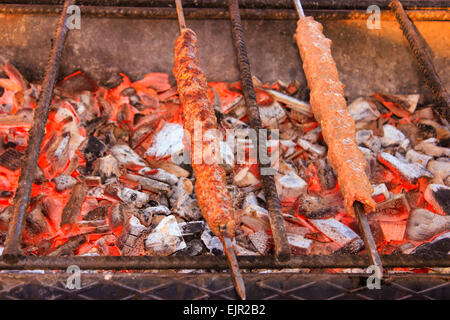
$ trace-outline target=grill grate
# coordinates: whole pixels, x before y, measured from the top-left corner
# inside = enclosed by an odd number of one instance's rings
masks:
[[[185,300],[229,300],[237,298],[231,279],[227,273],[207,274],[159,274],[135,273],[112,275],[109,280],[105,280],[105,274],[81,274],[81,285],[80,289],[70,290],[65,287],[68,275],[60,274],[40,274],[37,278],[35,273],[13,274],[0,274],[0,299],[49,299],[53,300],[68,299],[102,299],[125,300],[131,299],[146,300],[176,299]],[[244,274],[248,299],[269,300],[283,299],[288,300],[324,299],[329,300],[408,300],[421,299],[429,300],[444,299],[448,300],[450,296],[450,275],[390,275],[385,277],[379,290],[366,288],[367,275],[361,274],[336,274],[324,275],[273,273],[265,274]]]

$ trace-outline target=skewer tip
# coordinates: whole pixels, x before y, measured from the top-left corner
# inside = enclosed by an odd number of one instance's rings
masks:
[[[237,260],[237,258],[233,249],[231,239],[228,237],[223,237],[224,248],[225,250],[225,254],[229,263],[233,281],[235,286],[235,289],[241,300],[246,300],[246,295],[245,284],[242,277]]]

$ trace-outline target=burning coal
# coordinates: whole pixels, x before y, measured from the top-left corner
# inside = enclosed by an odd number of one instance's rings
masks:
[[[326,157],[327,148],[323,140],[320,126],[313,117],[307,99],[297,82],[287,83],[280,81],[270,85],[254,79],[264,133],[253,132],[249,126],[240,83],[209,82],[209,96],[214,105],[220,125],[208,135],[214,142],[214,150],[199,150],[199,159],[189,159],[190,138],[183,129],[181,108],[176,88],[171,85],[167,74],[151,73],[135,83],[123,74],[120,85],[112,89],[99,87],[80,71],[62,79],[55,90],[40,156],[22,243],[26,255],[181,255],[224,254],[222,244],[204,222],[197,201],[191,162],[217,160],[225,170],[238,222],[235,247],[240,255],[267,255],[274,247],[256,157],[271,163],[279,197],[282,203],[287,236],[293,254],[331,254],[364,252],[364,245],[354,218],[346,212],[335,174]],[[369,97],[360,97],[347,106],[356,123],[358,144],[367,162],[367,173],[375,190],[372,196],[378,208],[368,216],[379,251],[383,253],[397,252],[418,254],[433,247],[431,243],[448,239],[450,226],[449,216],[450,168],[449,128],[441,122],[429,106],[419,104],[417,95],[404,96],[377,93]],[[14,200],[40,86],[28,83],[11,64],[2,67],[6,76],[0,80],[0,229],[5,233],[11,219],[9,210]],[[257,134],[264,136],[269,150],[260,150],[255,143]]]

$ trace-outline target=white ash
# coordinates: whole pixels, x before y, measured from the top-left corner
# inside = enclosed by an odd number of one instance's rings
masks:
[[[416,163],[426,168],[428,164],[429,161],[433,159],[433,157],[427,155],[422,153],[420,153],[412,149],[410,149],[406,154],[406,160],[407,160],[412,163]]]
[[[244,167],[234,176],[233,181],[234,184],[239,187],[246,187],[258,184],[260,181],[253,174],[249,169],[251,168],[247,167]]]
[[[159,159],[165,158],[169,156],[176,155],[180,153],[184,150],[184,146],[183,142],[184,132],[182,125],[178,124],[170,123],[166,123],[163,128],[159,131],[154,139],[154,141],[150,147],[146,152],[145,155]]]
[[[445,215],[450,215],[450,187],[440,184],[429,184],[426,189],[424,195],[425,200],[439,213]]]
[[[147,167],[144,167],[138,171],[138,174],[142,176],[147,176],[155,180],[166,183],[172,185],[173,185],[177,184],[178,180],[177,176],[174,175],[161,168],[155,169]]]
[[[412,211],[408,219],[406,231],[406,237],[411,240],[418,241],[423,241],[427,240],[436,235],[442,232],[450,230],[450,216],[445,216],[439,215],[425,209],[417,209]]]
[[[347,108],[350,114],[356,122],[362,121],[367,122],[376,120],[381,116],[377,109],[370,104],[365,98],[359,97],[350,104],[349,104]]]
[[[360,244],[362,240],[354,231],[344,224],[333,218],[327,219],[311,219],[309,220],[315,227],[329,238],[338,244],[342,247],[353,247],[355,244],[359,244],[354,248],[356,251],[358,246],[359,249],[363,248]]]
[[[380,156],[383,160],[387,162],[399,172],[404,178],[408,180],[409,183],[416,183],[417,179],[421,177],[432,178],[435,176],[429,171],[422,166],[416,163],[410,163],[405,160],[396,157],[388,153],[382,152],[381,151]]]
[[[208,226],[206,226],[201,236],[201,239],[209,251],[215,255],[223,255],[224,249],[223,250],[223,245],[219,238],[216,236],[214,234]]]
[[[280,201],[284,202],[293,201],[305,191],[308,185],[304,180],[294,173],[291,173],[287,175],[283,175],[277,174],[275,177],[276,187],[277,191]]]
[[[132,149],[127,145],[126,144],[122,144],[120,145],[116,145],[111,148],[110,149],[111,154],[116,158],[120,165],[127,166],[137,166],[142,167],[146,166],[146,164],[144,160]]]
[[[278,102],[274,101],[270,106],[259,106],[259,110],[261,121],[262,124],[264,128],[274,129],[278,128],[279,123],[283,122],[286,118],[286,114],[284,110]]]
[[[372,197],[383,194],[385,198],[385,200],[388,200],[390,197],[390,193],[387,188],[385,184],[383,183],[384,184],[373,185],[374,191],[372,194]]]
[[[417,151],[422,152],[430,156],[437,157],[450,157],[450,148],[441,147],[436,145],[438,141],[434,138],[430,138],[430,139],[425,140],[420,143],[413,148]]]
[[[319,157],[323,157],[326,153],[326,148],[322,146],[317,144],[313,144],[307,141],[302,139],[298,139],[297,142],[298,145],[302,148],[309,153]]]
[[[382,146],[386,148],[387,147],[403,145],[404,147],[404,144],[408,145],[409,141],[403,133],[395,127],[391,125],[387,124],[383,126],[384,134],[385,135],[381,138],[381,142]]]
[[[77,182],[77,180],[71,176],[69,175],[64,174],[60,174],[60,175],[54,178],[53,181],[55,183],[55,187],[58,192],[61,192],[70,188],[74,186]]]
[[[312,240],[303,237],[303,236],[296,234],[291,234],[287,233],[286,235],[292,253],[299,255],[305,255],[310,254],[313,242]]]
[[[431,160],[428,164],[427,169],[431,172],[436,176],[440,177],[443,180],[450,176],[450,161],[445,161]]]
[[[118,195],[119,197],[124,203],[131,204],[138,208],[142,208],[143,206],[149,202],[150,198],[148,194],[128,188],[124,187],[119,191]]]
[[[145,241],[145,247],[148,252],[153,255],[163,256],[167,256],[172,254],[175,252],[186,248],[186,244],[182,236],[182,234],[175,216],[171,215],[164,218],[158,225],[148,236]]]
[[[356,137],[357,145],[360,146],[367,147],[375,153],[376,153],[380,152],[381,148],[381,142],[380,138],[374,135],[372,130],[360,130],[356,132]]]

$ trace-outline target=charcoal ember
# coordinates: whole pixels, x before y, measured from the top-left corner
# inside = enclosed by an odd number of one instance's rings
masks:
[[[80,235],[69,238],[69,240],[48,254],[48,256],[68,256],[73,255],[76,250],[83,244],[87,241],[87,239],[85,235]]]
[[[364,243],[362,239],[349,227],[333,218],[327,219],[311,219],[309,220],[315,227],[329,238],[335,242],[341,247],[340,251],[342,252],[355,253],[359,252],[364,247]]]
[[[246,187],[256,185],[260,183],[259,179],[255,177],[255,175],[251,172],[249,167],[244,167],[239,170],[238,170],[234,176],[233,181],[234,184],[239,187]]]
[[[259,106],[259,110],[262,126],[269,129],[274,129],[278,128],[279,124],[283,122],[286,118],[286,113],[285,111],[278,102],[274,101],[271,105],[267,106]]]
[[[297,199],[299,205],[297,213],[307,218],[316,219],[324,218],[329,217],[334,214],[332,209],[323,197],[319,195],[315,196],[312,196],[306,193]]]
[[[288,243],[290,247],[292,254],[299,255],[306,255],[311,253],[311,249],[312,247],[313,241],[302,236],[297,234],[286,234]]]
[[[129,104],[139,109],[143,108],[143,105],[141,99],[134,88],[133,87],[129,87],[124,89],[123,89],[120,94],[129,98]]]
[[[86,159],[87,163],[91,163],[97,159],[97,158],[102,157],[106,149],[106,145],[104,143],[94,136],[89,136],[85,147],[83,151],[85,159]]]
[[[292,216],[288,214],[283,214],[284,221],[286,233],[302,235],[303,236],[307,235],[310,231],[311,230],[307,228],[300,225],[298,224],[301,223],[297,220],[301,220],[294,216]]]
[[[83,176],[82,178],[84,182],[88,187],[92,187],[99,186],[102,184],[101,177],[97,176]]]
[[[438,140],[434,138],[430,138],[430,139],[425,140],[420,143],[414,147],[415,150],[426,154],[430,156],[437,157],[450,157],[450,148],[448,148],[442,147],[437,145],[438,141]]]
[[[102,183],[106,183],[109,180],[114,178],[118,178],[120,176],[120,172],[116,158],[111,155],[106,155],[106,156],[99,158],[95,161],[94,166],[93,174],[98,175],[100,176]]]
[[[450,138],[450,131],[444,126],[440,124],[433,120],[425,119],[423,119],[419,121],[418,125],[421,130],[426,130],[430,132],[429,137],[434,137],[439,140],[444,140]]]
[[[386,201],[387,200],[390,198],[390,193],[387,188],[385,184],[383,183],[381,184],[373,185],[374,191],[372,194],[372,198],[373,197],[380,195],[383,195]]]
[[[145,156],[157,159],[163,159],[172,156],[178,155],[184,151],[184,146],[183,141],[184,133],[183,126],[179,124],[171,123],[165,123],[164,125],[154,138],[151,146],[145,151]]]
[[[64,174],[60,174],[52,180],[55,184],[55,187],[58,192],[61,192],[68,189],[72,188],[77,182],[77,180],[71,176],[69,175]]]
[[[242,204],[242,209],[244,209],[249,206],[258,206],[258,201],[254,192],[251,192],[246,195]]]
[[[320,126],[318,126],[313,129],[309,131],[305,134],[302,137],[302,139],[307,141],[311,143],[311,144],[315,144],[318,142],[320,134],[321,134],[322,130]]]
[[[38,203],[31,211],[27,213],[25,220],[26,224],[26,228],[27,232],[31,233],[36,235],[47,231],[49,230],[49,226],[47,221],[43,213],[42,207],[40,203]]]
[[[406,231],[406,237],[411,240],[418,241],[425,241],[442,232],[450,230],[450,216],[442,216],[434,213],[425,209],[417,209],[412,211],[408,219]]]
[[[356,140],[358,145],[366,147],[375,153],[376,153],[380,152],[381,148],[381,143],[380,138],[374,135],[372,130],[358,130],[356,134]]]
[[[182,235],[185,240],[188,241],[201,235],[205,228],[205,222],[203,221],[190,221],[192,222],[187,222],[179,223],[179,226],[182,232]]]
[[[139,168],[144,167],[147,165],[143,159],[132,149],[126,144],[118,144],[109,149],[112,155],[116,158],[120,165],[124,166],[128,168],[134,168],[138,167]]]
[[[143,192],[138,191],[128,188],[124,187],[126,188],[121,188],[117,194],[121,201],[122,201],[127,204],[131,204],[135,206],[137,208],[141,208],[146,205],[149,201],[150,199],[148,194]]]
[[[186,248],[186,244],[182,236],[182,233],[175,216],[171,215],[164,218],[158,225],[148,236],[145,241],[145,248],[148,253],[152,255],[167,256],[185,248]]]
[[[419,256],[423,258],[428,258],[426,257],[434,258],[437,256],[448,257],[450,250],[450,231],[435,238],[432,242],[428,242],[421,245],[416,248],[412,254]]]
[[[235,249],[236,255],[239,256],[255,256],[259,255],[259,253],[255,251],[249,249],[240,245],[241,244],[236,244]]]
[[[415,247],[416,246],[412,243],[410,242],[406,242],[401,244],[391,253],[394,254],[410,254],[414,251]]]
[[[409,141],[403,133],[395,127],[391,125],[387,124],[383,126],[384,134],[384,135],[381,139],[381,143],[383,147],[400,146],[407,146],[409,143]]]
[[[156,169],[153,169],[148,167],[144,167],[138,171],[139,175],[148,177],[154,180],[155,180],[171,185],[176,185],[178,182],[178,177],[160,168]]]
[[[170,205],[173,207],[176,203],[179,198],[186,195],[191,195],[193,191],[193,186],[192,182],[188,179],[183,177],[181,177],[178,182],[174,187],[172,187],[173,192],[170,197]]]
[[[309,154],[314,156],[315,157],[321,157],[325,156],[326,152],[326,148],[323,146],[317,144],[313,144],[306,140],[302,139],[298,139],[297,142],[298,145],[303,149],[309,153]]]
[[[430,160],[428,164],[427,169],[431,172],[437,177],[438,177],[444,181],[450,176],[450,161],[449,161]]]
[[[183,249],[176,252],[175,253],[174,255],[179,255],[196,256],[201,255],[204,250],[204,247],[201,240],[197,239],[192,239],[192,240],[186,243],[186,248]]]
[[[277,192],[281,202],[292,202],[296,200],[298,196],[305,192],[308,185],[304,180],[294,173],[291,173],[287,175],[282,175],[278,174],[275,176],[275,180]]]
[[[256,249],[261,255],[267,255],[270,249],[270,244],[271,244],[269,235],[263,230],[260,230],[255,232],[248,235],[248,237],[251,242]]]
[[[258,205],[256,205],[250,204],[252,205],[248,205],[242,210],[241,211],[241,216],[248,216],[257,218],[263,221],[268,223],[269,219],[268,211],[264,208]]]
[[[270,230],[270,226],[266,219],[262,219],[254,216],[246,215],[242,215],[240,218],[240,222],[245,226],[256,232],[263,230]]]
[[[429,184],[426,189],[424,195],[425,200],[440,214],[445,215],[450,215],[450,188],[444,185],[438,184]]]
[[[363,97],[359,97],[350,104],[349,104],[347,108],[350,114],[356,122],[368,122],[376,120],[380,117],[380,114],[373,102]]]
[[[20,152],[15,149],[9,148],[0,155],[0,166],[2,166],[12,171],[14,171],[20,168],[22,164],[24,154]]]
[[[149,178],[138,175],[128,173],[124,175],[124,179],[140,184],[142,188],[142,189],[156,193],[165,193],[170,194],[172,191],[169,185],[163,182],[162,182]]]
[[[326,243],[315,241],[312,243],[311,248],[310,254],[313,255],[328,255],[332,254],[336,252],[340,249],[340,247],[337,243],[333,242],[328,242]]]
[[[90,220],[95,220],[104,219],[107,217],[109,208],[111,206],[100,206],[96,208],[95,208],[84,215],[83,216],[83,220],[89,221]]]
[[[368,214],[368,219],[371,220],[384,221],[389,222],[405,220],[407,218],[410,211],[410,207],[405,195],[406,194],[398,194],[380,203],[377,203],[376,210]]]
[[[201,235],[201,239],[206,247],[209,251],[211,253],[215,255],[223,255],[224,253],[223,245],[219,238],[212,232],[210,228],[206,225],[205,229]]]
[[[122,204],[118,204],[114,206],[113,207],[109,216],[109,220],[113,228],[116,228],[120,226],[123,226],[127,220],[127,218],[126,214],[123,209],[123,205]]]
[[[192,173],[192,167],[189,165],[184,165],[183,167],[176,164],[170,160],[152,159],[154,158],[147,157],[146,160],[149,166],[153,167],[154,168],[160,168],[180,178],[181,177],[188,178]]]
[[[428,164],[429,161],[433,159],[433,157],[427,155],[422,153],[420,153],[412,149],[410,149],[406,154],[406,160],[412,163],[416,163],[426,168]]]
[[[184,219],[188,221],[193,221],[200,220],[202,217],[201,211],[198,205],[197,200],[192,198],[189,194],[185,193],[177,199],[172,207],[173,213]]]
[[[0,191],[0,199],[3,199],[12,197],[14,194],[14,192],[12,191],[6,191],[2,190],[4,191]]]
[[[333,169],[326,158],[322,158],[324,159],[319,159],[316,163],[316,167],[318,171],[318,175],[320,184],[321,186],[324,190],[328,190],[334,188],[336,185],[336,174],[335,174]]]
[[[87,186],[83,183],[78,183],[72,188],[69,199],[66,205],[63,210],[61,220],[60,226],[62,227],[66,225],[71,225],[77,222],[80,215],[82,204],[87,194],[88,190]]]
[[[118,239],[117,238],[117,243],[118,247],[121,251],[122,255],[129,255],[132,253],[138,239],[147,229],[144,225],[141,224],[138,218],[133,215],[130,215],[125,225],[122,233]]]
[[[433,178],[434,176],[433,174],[422,166],[416,163],[411,163],[401,158],[396,157],[388,153],[381,152],[378,157],[379,161],[385,165],[399,173],[401,176],[411,184],[415,184],[419,178],[423,177],[428,178]]]

